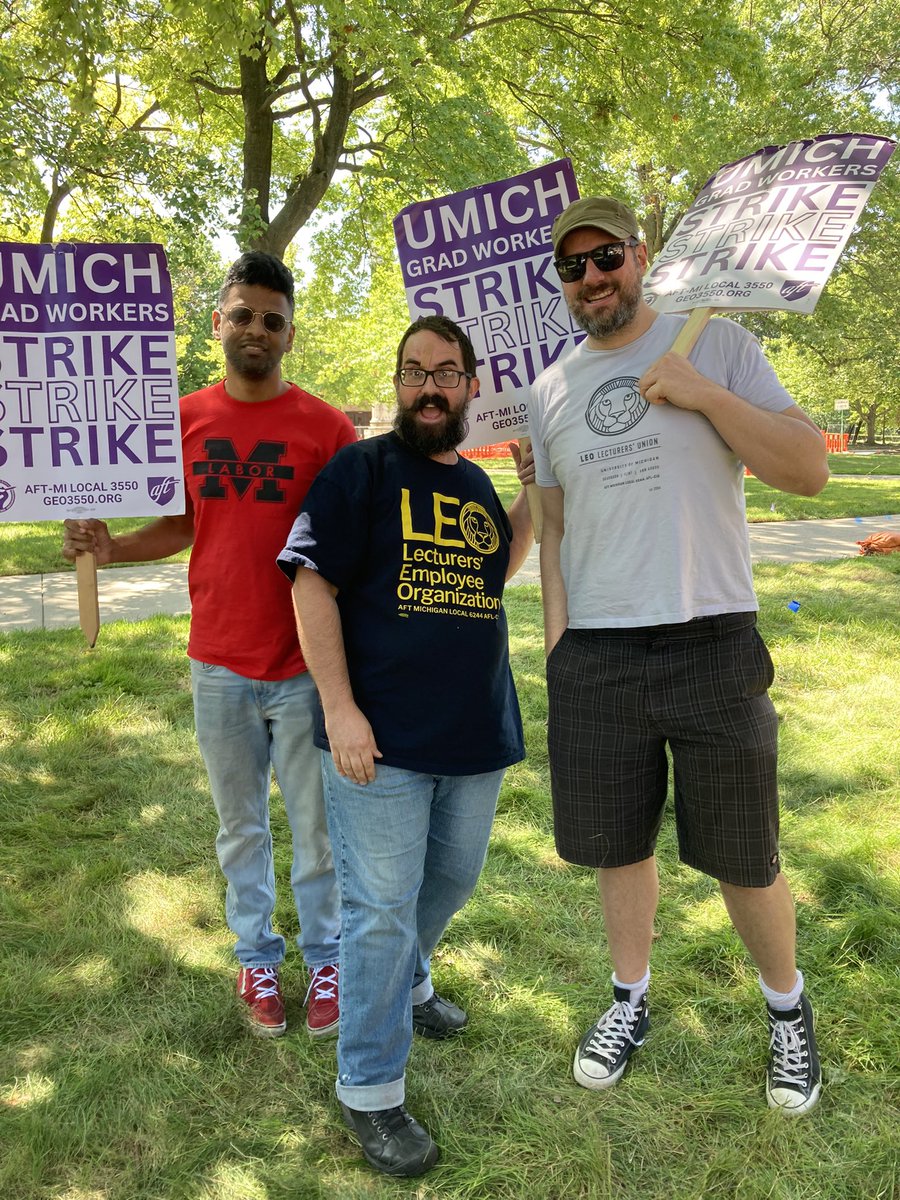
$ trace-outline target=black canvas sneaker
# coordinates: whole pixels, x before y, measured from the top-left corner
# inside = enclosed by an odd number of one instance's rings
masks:
[[[766,1093],[768,1105],[789,1115],[799,1115],[812,1109],[818,1101],[821,1088],[821,1069],[816,1044],[811,1006],[804,992],[798,1006],[789,1010],[776,1010],[767,1005],[770,1034],[770,1054],[767,1075]]]
[[[642,1043],[649,1028],[649,1010],[646,992],[637,1006],[631,1006],[629,989],[614,986],[615,1002],[584,1035],[576,1052],[573,1069],[575,1079],[581,1086],[591,1089],[604,1089],[616,1083],[623,1074],[629,1058]]]
[[[387,1175],[405,1177],[420,1175],[435,1165],[439,1157],[439,1150],[429,1135],[407,1111],[403,1106],[367,1112],[351,1109],[341,1102],[340,1106],[345,1123],[357,1136],[365,1158],[373,1167]]]

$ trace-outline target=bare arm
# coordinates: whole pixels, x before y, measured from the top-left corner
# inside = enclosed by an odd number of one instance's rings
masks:
[[[506,576],[507,581],[517,573],[526,559],[534,540],[534,533],[525,488],[529,484],[533,485],[535,476],[534,456],[531,450],[524,454],[516,443],[510,443],[510,448],[522,489],[513,501],[508,510],[508,515],[513,531],[513,537],[510,548],[510,556]]]
[[[344,646],[340,614],[336,601],[337,589],[315,571],[301,566],[297,570],[292,590],[302,651],[318,690],[324,712],[326,732],[337,772],[361,786],[375,779],[374,759],[382,757],[368,721],[355,702],[349,679]]]
[[[71,519],[64,522],[63,556],[73,562],[77,555],[86,552],[94,552],[98,564],[155,561],[177,553],[191,545],[194,538],[193,512],[191,507],[184,515],[162,517],[147,524],[132,532],[114,536],[110,534],[106,522],[96,519],[85,520]]]
[[[541,487],[543,515],[543,534],[540,546],[541,584],[544,615],[545,639],[545,650],[548,655],[559,640],[568,625],[567,599],[560,564],[560,549],[564,528],[564,493],[561,487]]]
[[[817,495],[824,487],[829,475],[824,441],[819,430],[797,405],[779,413],[758,408],[698,372],[685,357],[669,352],[649,368],[639,381],[639,391],[651,404],[671,403],[678,407],[698,412],[706,417],[729,447],[760,480],[781,490],[802,495]]]

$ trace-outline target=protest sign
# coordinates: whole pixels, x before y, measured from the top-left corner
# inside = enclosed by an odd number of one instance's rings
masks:
[[[109,517],[178,514],[185,511],[171,286],[163,247],[151,244],[0,244],[0,519],[8,521],[58,520],[67,517]]]
[[[460,325],[471,339],[478,359],[479,394],[469,406],[467,435],[460,449],[520,438],[527,434],[527,395],[535,377],[585,336],[569,315],[552,263],[551,229],[554,218],[579,196],[570,160],[561,160],[508,179],[406,207],[394,220],[395,236],[411,318],[442,313]]]
[[[782,309],[811,314],[878,177],[894,150],[895,142],[880,136],[846,133],[795,141],[783,146],[769,146],[721,168],[708,180],[655,260],[644,281],[645,300],[659,312],[682,312],[698,308]]]

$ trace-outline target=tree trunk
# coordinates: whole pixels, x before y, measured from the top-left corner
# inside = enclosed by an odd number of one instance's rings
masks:
[[[867,410],[865,414],[866,430],[866,435],[865,446],[874,446],[877,444],[876,435],[877,431],[876,429],[877,413],[878,405],[873,403]]]
[[[312,161],[305,175],[295,180],[288,192],[285,201],[268,226],[252,239],[251,246],[282,258],[287,247],[318,206],[330,185],[343,149],[353,107],[354,93],[352,81],[339,67],[334,66],[331,101],[324,130],[316,136]]]
[[[267,74],[267,57],[261,45],[256,59],[242,54],[240,58],[241,92],[244,125],[242,199],[237,239],[242,249],[261,248],[256,244],[261,232],[268,225],[272,166],[274,117],[272,111]]]
[[[52,243],[55,226],[63,200],[70,194],[72,188],[68,185],[60,185],[54,179],[54,184],[48,199],[45,209],[40,237],[40,243]]]

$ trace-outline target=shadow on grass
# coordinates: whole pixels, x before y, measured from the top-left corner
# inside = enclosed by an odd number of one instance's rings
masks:
[[[299,1172],[305,1197],[334,1196],[335,1155],[348,1160],[352,1177],[355,1155],[338,1128],[333,1093],[333,1043],[313,1045],[303,1026],[306,980],[299,953],[290,951],[285,973],[293,1032],[279,1043],[252,1039],[242,1026],[233,992],[235,975],[228,932],[222,929],[222,888],[213,854],[216,822],[193,737],[183,621],[160,619],[134,626],[109,626],[94,654],[82,653],[76,634],[32,634],[4,640],[0,647],[4,757],[0,780],[0,858],[4,968],[0,988],[0,1138],[6,1148],[0,1175],[7,1200],[55,1195],[87,1197],[292,1195]],[[287,884],[290,838],[283,815],[273,804],[278,877]],[[283,886],[277,919],[289,937],[297,931],[290,890]]]
[[[678,864],[671,814],[664,823],[659,846],[663,890],[654,958],[653,1035],[611,1102],[574,1086],[570,1077],[573,1046],[609,1000],[609,973],[593,871],[561,864],[553,849],[544,731],[546,715],[537,588],[523,588],[508,604],[530,757],[508,773],[483,881],[434,958],[437,986],[470,1009],[470,1029],[455,1044],[415,1044],[409,1066],[410,1107],[434,1131],[446,1158],[426,1181],[406,1183],[373,1177],[340,1126],[333,1094],[334,1044],[312,1044],[303,1030],[304,973],[297,950],[289,949],[284,971],[290,1029],[286,1039],[258,1042],[244,1032],[232,995],[234,973],[213,849],[215,822],[193,737],[183,618],[104,629],[98,650],[88,655],[76,634],[23,634],[1,641],[0,871],[2,875],[3,971],[0,980],[0,1134],[8,1151],[0,1175],[6,1200],[310,1200],[402,1195],[483,1200],[644,1197],[817,1195],[844,1200],[885,1194],[897,1124],[880,1092],[897,1054],[891,1023],[871,1016],[896,1010],[898,884],[878,872],[863,841],[829,852],[806,821],[860,783],[854,772],[788,777],[792,820],[787,851],[803,885],[800,938],[816,984],[829,1092],[811,1123],[776,1126],[761,1099],[767,1037],[753,971],[725,917],[713,882]],[[280,892],[275,923],[290,941],[298,930],[288,887],[290,834],[278,804],[272,811]],[[882,621],[892,572],[866,564],[847,592],[871,579],[885,592],[864,620]],[[783,637],[814,645],[804,628],[785,620]],[[822,596],[834,585],[835,571],[813,577]],[[775,627],[779,604],[767,598],[764,619]]]

